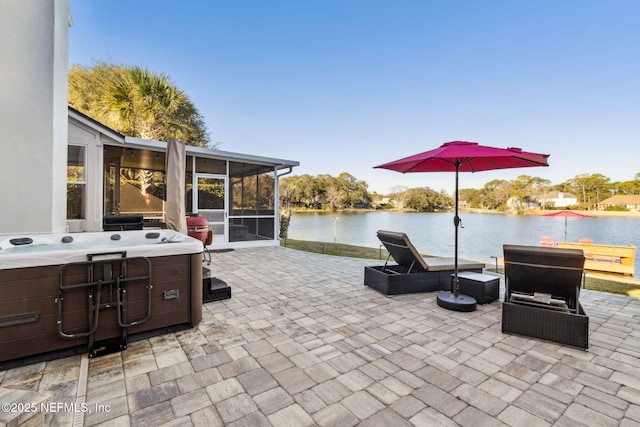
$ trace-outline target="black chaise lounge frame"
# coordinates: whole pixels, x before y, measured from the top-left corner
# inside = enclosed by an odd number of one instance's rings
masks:
[[[588,318],[579,302],[579,296],[585,258],[582,250],[513,245],[504,245],[505,279],[505,292],[502,319],[502,331],[556,342],[586,349],[588,345]],[[547,302],[551,296],[551,303]]]
[[[379,230],[377,236],[389,253],[384,266],[377,266],[365,267],[364,284],[388,295],[449,290],[451,286],[451,276],[454,271],[454,259],[449,257],[431,257],[423,258],[405,233]],[[486,265],[482,263],[458,259],[459,271],[471,271],[481,273]],[[392,257],[395,263],[389,262]]]

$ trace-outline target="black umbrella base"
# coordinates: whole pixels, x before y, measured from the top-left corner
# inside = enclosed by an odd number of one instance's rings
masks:
[[[471,312],[476,310],[476,299],[470,296],[460,294],[456,297],[454,293],[440,293],[437,297],[437,304],[441,307],[449,310],[465,312]]]

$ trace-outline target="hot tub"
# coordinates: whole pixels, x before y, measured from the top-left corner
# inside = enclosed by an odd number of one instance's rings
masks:
[[[196,326],[202,319],[202,242],[171,230],[136,230],[130,231],[88,233],[0,236],[0,362],[65,350],[88,351],[91,358],[103,353],[125,349],[129,336],[144,333],[158,333],[172,328]]]

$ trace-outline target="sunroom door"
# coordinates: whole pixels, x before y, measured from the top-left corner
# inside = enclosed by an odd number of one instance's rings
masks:
[[[213,229],[213,244],[219,243],[223,243],[227,241],[226,230],[227,213],[226,208],[226,200],[227,178],[223,176],[196,174],[194,197],[193,203],[195,212],[208,219],[210,229]]]

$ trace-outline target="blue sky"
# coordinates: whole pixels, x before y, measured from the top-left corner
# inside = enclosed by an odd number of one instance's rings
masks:
[[[187,93],[206,120],[212,139],[224,150],[300,161],[293,174],[328,174],[336,176],[345,171],[369,183],[369,190],[385,194],[396,186],[423,187],[453,192],[454,176],[446,173],[400,174],[372,166],[435,148],[448,141],[463,140],[548,154],[550,167],[461,174],[460,188],[480,188],[492,179],[515,179],[520,173],[545,178],[557,184],[581,174],[602,173],[614,182],[632,180],[640,168],[640,0],[476,0],[248,0],[244,1],[192,0],[182,2],[161,0],[70,0],[73,25],[69,31],[69,63],[87,66],[96,61],[142,66],[171,76],[175,84]]]

